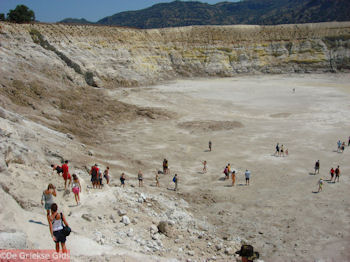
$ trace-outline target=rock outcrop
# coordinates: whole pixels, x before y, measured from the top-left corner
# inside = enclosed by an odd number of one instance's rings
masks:
[[[231,76],[242,73],[290,73],[346,71],[350,69],[350,22],[269,26],[194,26],[178,28],[140,30],[127,28],[79,25],[45,24],[27,24],[23,25],[2,23],[0,30],[1,74],[9,77],[19,70],[34,68],[38,74],[44,74],[48,77],[64,79],[77,85],[88,85],[103,87],[130,86],[151,84],[159,81],[182,77]],[[42,38],[40,43],[38,36]]]

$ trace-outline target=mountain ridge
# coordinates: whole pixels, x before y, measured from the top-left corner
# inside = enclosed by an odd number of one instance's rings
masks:
[[[196,1],[175,1],[168,3],[160,3],[144,9],[133,11],[126,11],[102,18],[93,24],[122,26],[143,29],[189,26],[194,25],[228,25],[245,24],[268,25],[287,24],[310,23],[337,21],[350,21],[350,1],[344,0],[245,0],[238,2],[222,2],[212,5]],[[59,23],[72,23],[89,24],[90,22],[84,19],[64,19]]]

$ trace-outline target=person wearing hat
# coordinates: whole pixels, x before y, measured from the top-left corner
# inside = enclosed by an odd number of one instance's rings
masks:
[[[235,253],[242,257],[242,262],[250,262],[254,261],[254,260],[259,258],[259,254],[258,252],[254,252],[254,249],[252,245],[248,245],[244,244],[245,245],[242,245],[240,250]]]

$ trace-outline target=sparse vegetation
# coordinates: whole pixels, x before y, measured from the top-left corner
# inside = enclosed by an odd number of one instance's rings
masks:
[[[59,51],[46,40],[44,38],[41,33],[37,30],[33,28],[29,32],[32,38],[34,43],[38,44],[47,50],[54,52],[62,60],[66,63],[66,65],[73,69],[74,69],[75,72],[79,74],[84,75],[84,78],[87,84],[94,87],[98,87],[93,78],[93,73],[89,71],[85,72],[85,74],[84,74],[79,65],[66,56],[66,55]]]
[[[10,10],[8,14],[7,15],[7,20],[11,22],[20,23],[26,23],[35,21],[35,16],[34,12],[24,5],[17,5],[15,9],[14,10]]]

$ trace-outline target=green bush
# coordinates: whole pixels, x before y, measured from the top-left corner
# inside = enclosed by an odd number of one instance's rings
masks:
[[[34,12],[24,5],[17,5],[15,9],[14,10],[10,10],[8,14],[7,15],[7,20],[11,22],[19,23],[23,23],[35,21],[35,16]]]
[[[0,21],[5,21],[5,14],[4,13],[0,13]]]

